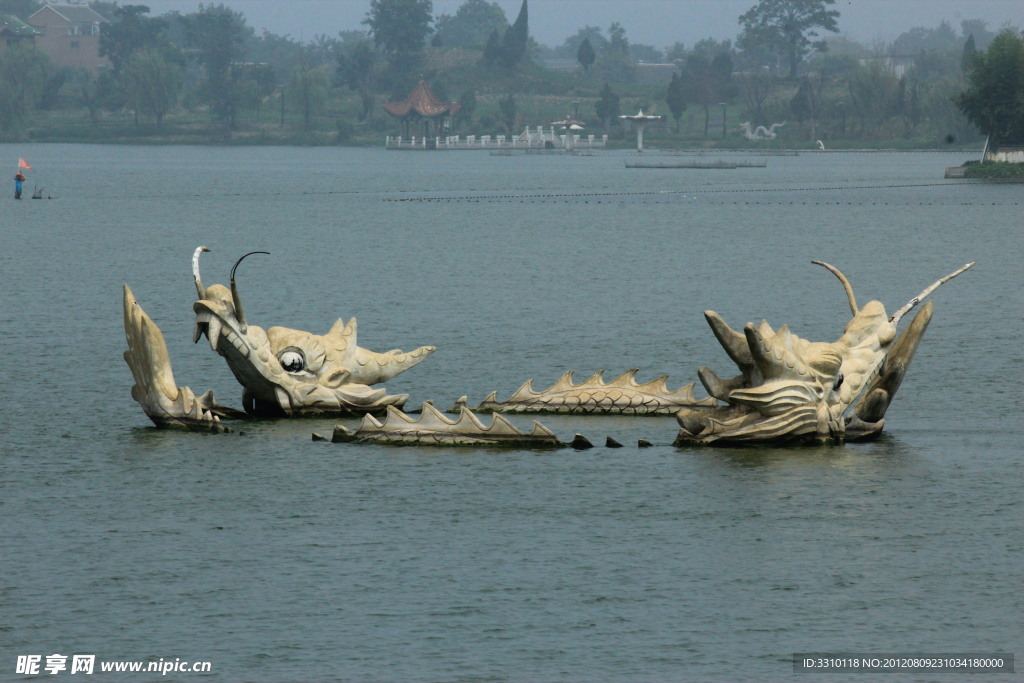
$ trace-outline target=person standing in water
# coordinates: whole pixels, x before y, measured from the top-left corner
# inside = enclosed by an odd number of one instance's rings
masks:
[[[20,199],[22,192],[22,184],[25,180],[25,177],[22,172],[22,169],[26,169],[31,170],[32,167],[26,162],[24,158],[19,157],[18,166],[18,170],[15,176],[15,199]]]

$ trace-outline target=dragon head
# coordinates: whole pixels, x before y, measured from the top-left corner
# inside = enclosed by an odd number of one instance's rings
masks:
[[[676,443],[743,443],[797,440],[842,440],[849,420],[843,416],[884,367],[902,312],[890,319],[880,301],[872,301],[858,308],[849,283],[843,274],[828,264],[814,261],[835,273],[845,287],[853,316],[836,342],[811,342],[794,335],[785,324],[777,332],[766,323],[745,325],[742,333],[733,330],[714,311],[706,311],[705,316],[718,340],[742,372],[732,379],[722,379],[706,368],[700,368],[699,377],[710,394],[728,405],[711,411],[682,410],[677,416],[681,429]],[[910,355],[924,331],[920,328],[909,348]],[[880,431],[882,422],[876,421],[874,429]]]
[[[396,350],[381,354],[357,347],[357,325],[354,317],[346,325],[340,318],[324,336],[282,327],[263,328],[247,323],[235,279],[235,272],[243,257],[232,268],[229,288],[222,285],[204,286],[199,273],[199,254],[210,249],[199,247],[193,257],[193,272],[199,299],[192,305],[195,315],[194,342],[205,334],[212,349],[225,358],[233,374],[243,386],[243,404],[247,412],[258,415],[339,414],[359,414],[384,411],[388,406],[403,406],[409,395],[389,395],[383,388],[374,389],[370,385],[386,381],[423,360],[436,349],[430,345],[406,353]]]

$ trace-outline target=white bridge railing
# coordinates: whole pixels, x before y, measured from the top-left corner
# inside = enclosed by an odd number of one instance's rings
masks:
[[[547,130],[539,126],[534,130],[527,128],[521,135],[473,136],[416,137],[406,138],[386,136],[386,149],[393,150],[452,150],[551,149],[589,149],[606,147],[607,135],[598,136],[592,135],[584,136],[573,134],[570,140],[567,135],[557,133],[553,127]]]

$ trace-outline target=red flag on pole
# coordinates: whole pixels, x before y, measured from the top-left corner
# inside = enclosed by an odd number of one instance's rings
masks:
[[[18,167],[22,169],[26,169],[30,170],[33,168],[24,160],[26,159],[18,157],[20,158],[19,159]]]

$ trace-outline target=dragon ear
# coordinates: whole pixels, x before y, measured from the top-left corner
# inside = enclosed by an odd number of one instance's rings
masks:
[[[356,320],[354,317],[346,324],[342,318],[340,318],[333,324],[331,328],[325,336],[330,337],[345,338],[352,337],[354,338],[356,331]]]
[[[339,318],[332,326],[325,336],[343,335],[344,329],[344,323],[343,319]]]

